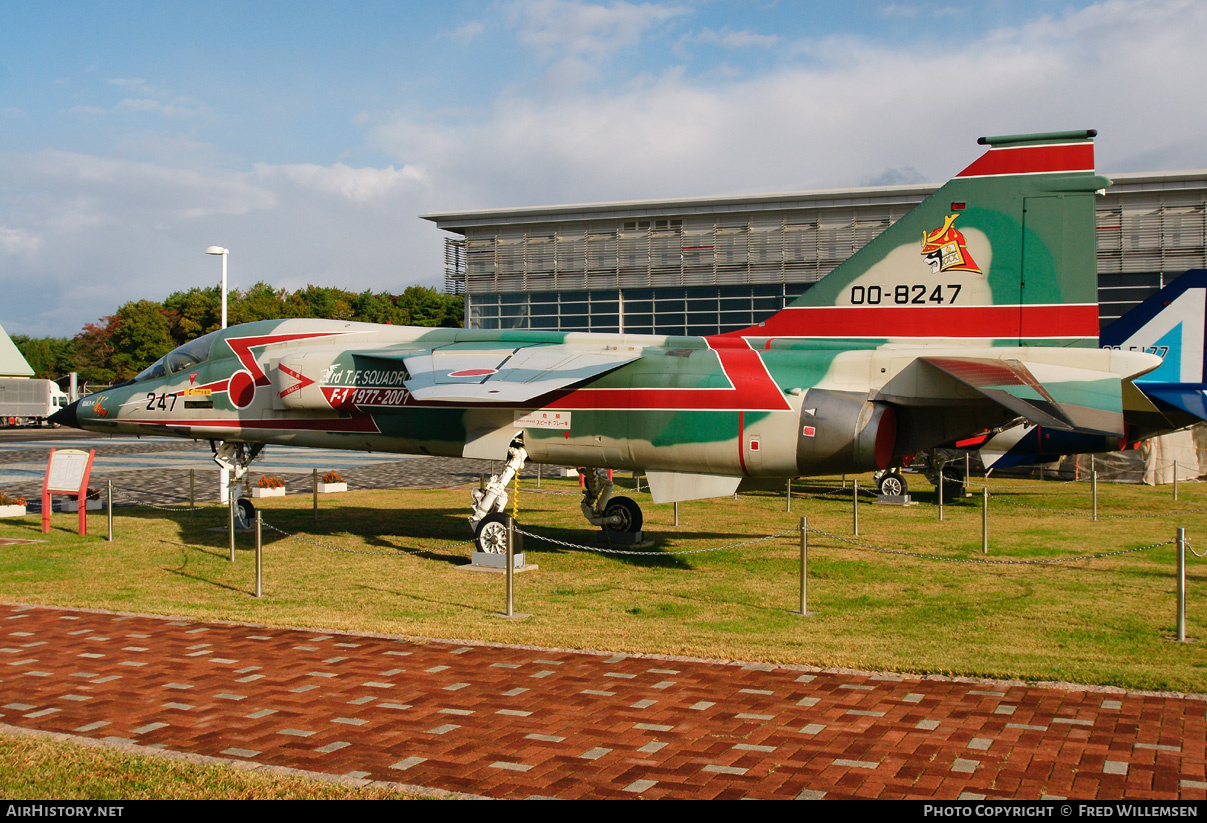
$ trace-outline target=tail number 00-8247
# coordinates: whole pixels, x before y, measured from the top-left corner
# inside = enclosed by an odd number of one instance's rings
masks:
[[[923,284],[900,284],[893,287],[883,287],[876,285],[865,286],[859,285],[852,286],[850,290],[850,303],[854,305],[878,305],[891,303],[902,305],[954,304],[961,289],[961,284],[951,284],[930,286]]]

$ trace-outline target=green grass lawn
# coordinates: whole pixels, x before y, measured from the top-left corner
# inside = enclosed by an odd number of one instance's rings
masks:
[[[798,616],[799,538],[794,534],[725,551],[683,554],[795,528],[805,513],[812,529],[851,539],[851,500],[836,478],[797,484],[791,515],[781,491],[681,504],[678,528],[670,505],[653,506],[645,493],[632,494],[643,506],[653,557],[591,553],[528,539],[525,549],[538,571],[516,575],[515,609],[533,616],[519,623],[491,618],[506,607],[503,576],[459,570],[470,554],[467,538],[468,490],[370,491],[322,496],[317,523],[307,494],[262,501],[265,522],[323,546],[265,531],[263,599],[254,599],[253,537],[239,534],[236,563],[228,561],[224,508],[210,506],[191,514],[143,508],[117,510],[114,543],[104,541],[104,513],[90,515],[90,536],[76,536],[74,515],[55,515],[46,542],[0,548],[0,598],[15,601],[343,630],[924,673],[1066,681],[1144,689],[1207,692],[1207,659],[1201,643],[1176,643],[1175,552],[1171,545],[1115,556],[1045,565],[959,563],[887,553],[813,533],[809,539],[808,618]],[[860,503],[861,543],[952,560],[1038,560],[1075,557],[1172,541],[1178,525],[1207,547],[1207,489],[1183,482],[1177,503],[1169,489],[1101,484],[1098,522],[1092,522],[1089,485],[991,480],[989,556],[981,555],[981,496],[947,505],[942,523],[929,490],[916,494],[922,505],[903,508]],[[544,489],[520,488],[520,521],[524,529],[571,542],[598,542],[599,535],[579,515],[575,481],[544,480]],[[1201,639],[1207,631],[1207,567],[1193,555],[1188,562],[1188,637]],[[0,521],[0,537],[42,538],[38,517]]]
[[[160,757],[143,756],[110,749],[26,735],[0,734],[0,793],[7,800],[260,799],[413,799],[414,795],[382,788],[356,788],[309,779],[216,765],[204,765]]]

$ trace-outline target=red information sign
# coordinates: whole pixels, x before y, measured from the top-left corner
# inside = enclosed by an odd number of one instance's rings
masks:
[[[78,531],[80,535],[87,535],[86,517],[88,484],[95,450],[84,451],[72,449],[51,449],[42,492],[42,533],[50,533],[51,494],[62,494],[75,495],[79,506],[79,520]]]

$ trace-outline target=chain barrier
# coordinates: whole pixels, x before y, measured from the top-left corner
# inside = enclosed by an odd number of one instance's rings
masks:
[[[1207,557],[1207,549],[1202,553],[1197,552],[1193,547],[1190,538],[1184,538],[1183,541],[1184,545],[1195,557],[1202,558]]]
[[[540,494],[558,496],[582,496],[582,490],[563,491],[528,488],[520,487],[519,493],[526,494]]]
[[[558,545],[572,549],[590,552],[619,555],[663,557],[717,552],[732,549],[738,547],[780,538],[792,533],[799,533],[799,527],[785,530],[777,533],[753,539],[711,548],[676,551],[647,551],[625,550],[586,546],[531,533],[516,527],[515,532],[529,538]]]
[[[980,565],[1048,565],[1089,560],[1140,552],[1162,546],[1173,545],[1176,541],[1165,541],[1134,548],[1069,557],[1028,560],[995,560],[972,558],[955,558],[888,548],[809,527],[808,532],[846,544],[882,553],[944,562]],[[587,546],[529,532],[516,526],[515,532],[525,537],[575,550],[601,554],[654,557],[669,557],[720,552],[777,539],[799,533],[799,526],[761,537],[709,548],[674,551],[643,551]],[[429,549],[409,549],[397,548],[391,551],[368,551],[343,548],[288,532],[263,520],[262,525],[283,536],[321,548],[343,553],[371,556],[426,555],[437,557],[462,557],[447,553],[448,550],[475,543],[474,538]],[[121,491],[132,504],[172,512],[189,512],[191,508],[162,506],[136,496],[127,488],[114,486],[114,491]],[[1017,507],[1075,516],[1090,516],[1086,513],[1023,504],[991,494],[994,499]],[[1136,515],[1099,515],[1099,518],[1139,518],[1162,517],[1207,511],[1207,507],[1176,512]],[[844,487],[815,493],[799,492],[803,496],[819,498],[847,492]],[[528,489],[526,492],[559,495],[577,495],[578,491],[565,492]],[[1195,551],[1188,538],[1184,543],[1197,558],[1207,557],[1207,549],[1202,553]],[[947,481],[962,482],[962,478],[944,477]],[[865,490],[871,496],[878,496],[876,492]]]
[[[115,493],[114,498],[115,505],[118,501],[116,493],[121,492],[125,497],[121,502],[137,506],[145,506],[163,511],[176,512],[188,512],[194,510],[189,507],[172,507],[156,504],[136,496],[134,492],[127,488],[115,485],[112,488]]]
[[[1099,520],[1106,519],[1143,519],[1176,516],[1181,515],[1199,513],[1207,511],[1207,506],[1194,509],[1189,509],[1160,513],[1134,514],[1104,514],[1100,512],[1097,516]],[[1026,504],[1011,500],[1007,498],[991,494],[989,498],[995,502],[1002,502],[1016,507],[1080,517],[1092,517],[1093,513],[1058,509]]]
[[[980,565],[1047,565],[1108,557],[1144,551],[1161,546],[1173,545],[1176,541],[1167,541],[1155,543],[1140,547],[1071,557],[1030,560],[993,560],[973,558],[955,558],[890,549],[837,535],[809,527],[808,531],[837,541],[883,553],[947,562]]]
[[[445,550],[473,543],[473,538],[456,543],[447,544],[436,549],[408,549],[398,548],[392,551],[382,552],[355,550],[343,548],[288,532],[273,525],[266,521],[260,520],[263,526],[277,533],[310,545],[343,553],[373,556],[396,556],[400,554],[416,555],[423,554],[441,557],[461,557],[460,555],[444,554],[440,553]]]

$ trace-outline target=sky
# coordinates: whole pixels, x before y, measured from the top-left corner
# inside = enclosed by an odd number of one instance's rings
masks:
[[[232,289],[263,281],[292,291],[308,284],[397,293],[409,285],[443,286],[443,233],[419,215],[457,210],[943,182],[977,157],[980,135],[1095,128],[1100,173],[1207,168],[1207,70],[1200,55],[1207,38],[1207,4],[1187,0],[848,2],[502,0],[498,2],[96,2],[0,0],[0,324],[11,334],[70,336],[127,302],[217,283],[221,260],[203,253],[210,244],[226,247]]]

